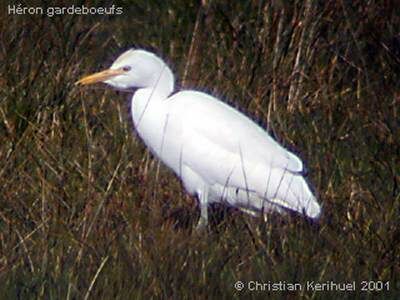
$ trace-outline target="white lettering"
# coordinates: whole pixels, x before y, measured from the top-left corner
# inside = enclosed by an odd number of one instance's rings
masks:
[[[19,15],[29,14],[32,15],[38,14],[39,15],[43,14],[43,8],[41,7],[24,7],[20,4],[16,5],[8,5],[8,14]]]

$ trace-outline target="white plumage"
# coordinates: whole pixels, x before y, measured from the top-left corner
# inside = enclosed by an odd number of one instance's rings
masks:
[[[223,202],[241,209],[254,215],[263,214],[271,210],[279,211],[292,210],[312,218],[317,218],[320,214],[320,207],[302,175],[303,167],[301,160],[272,139],[269,134],[247,117],[235,109],[210,95],[196,91],[182,91],[172,95],[174,88],[174,76],[166,64],[154,54],[143,50],[128,50],[119,57],[109,69],[83,78],[77,83],[89,84],[101,81],[119,89],[139,88],[132,97],[132,115],[134,124],[139,135],[150,150],[180,177],[188,193],[197,196],[200,202],[201,214],[198,226],[201,227],[207,224],[207,204],[214,202]]]

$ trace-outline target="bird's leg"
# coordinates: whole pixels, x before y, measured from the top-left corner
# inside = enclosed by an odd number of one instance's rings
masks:
[[[196,228],[196,230],[201,230],[205,228],[207,226],[208,222],[208,217],[207,204],[203,205],[204,204],[200,204],[200,206],[201,214],[198,222]]]
[[[198,223],[196,227],[196,230],[201,230],[205,228],[207,226],[208,222],[208,193],[206,189],[199,193],[199,195],[200,215],[200,217]]]

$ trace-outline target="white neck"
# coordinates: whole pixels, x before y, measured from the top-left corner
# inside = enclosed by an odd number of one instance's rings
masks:
[[[153,88],[160,95],[166,98],[174,91],[174,76],[172,72],[169,67],[165,64],[163,64],[163,66],[161,70],[161,73],[155,73],[153,78],[152,79],[153,84],[147,88]]]

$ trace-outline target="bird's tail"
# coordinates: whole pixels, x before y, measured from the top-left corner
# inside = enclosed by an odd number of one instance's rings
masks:
[[[246,177],[242,182],[238,182],[224,186],[216,185],[211,189],[215,189],[214,193],[217,199],[222,198],[231,205],[238,207],[247,212],[257,214],[269,211],[276,211],[282,213],[286,210],[295,211],[308,217],[314,219],[318,218],[321,212],[321,208],[303,176],[298,173],[293,173],[280,168],[270,169],[265,177],[265,169],[259,169],[255,168],[250,172],[246,173]]]
[[[313,219],[318,218],[321,212],[320,206],[303,176],[297,173],[293,173],[286,171],[276,170],[275,173],[281,173],[280,175],[276,174],[272,175],[265,188],[266,194],[266,198],[271,202],[279,206],[305,214],[308,217]]]

